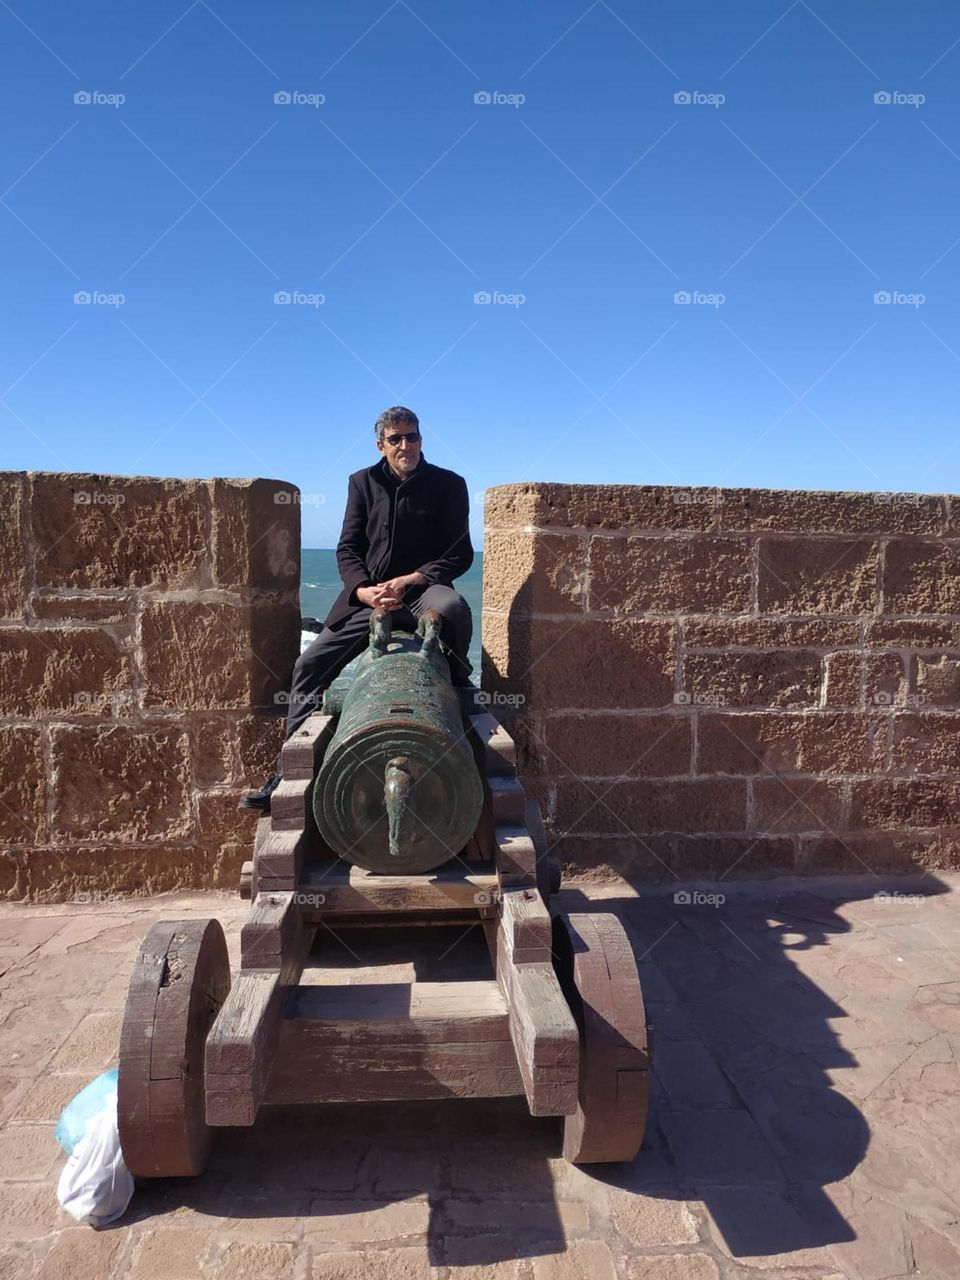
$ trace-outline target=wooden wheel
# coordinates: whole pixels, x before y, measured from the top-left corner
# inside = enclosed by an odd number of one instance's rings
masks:
[[[146,936],[132,972],[120,1040],[118,1096],[118,1128],[124,1161],[132,1174],[139,1177],[194,1176],[204,1171],[213,1135],[205,1122],[204,1053],[208,1031],[230,989],[230,971],[224,933],[217,919],[157,922]]]
[[[564,1120],[563,1156],[572,1163],[585,1163],[633,1160],[642,1144],[648,1106],[650,1062],[645,1012],[637,968],[628,939],[619,921],[611,914],[574,914],[554,919],[554,960],[557,976],[580,1030],[581,1053],[578,1108]]]

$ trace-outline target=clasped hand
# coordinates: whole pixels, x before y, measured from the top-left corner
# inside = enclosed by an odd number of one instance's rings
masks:
[[[403,593],[409,586],[419,583],[421,577],[417,574],[409,574],[396,577],[376,585],[358,588],[355,594],[359,602],[372,608],[386,609],[392,611],[403,607]]]

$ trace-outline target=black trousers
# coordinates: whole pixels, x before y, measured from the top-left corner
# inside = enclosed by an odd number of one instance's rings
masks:
[[[290,737],[310,714],[321,707],[322,694],[350,661],[368,646],[371,608],[362,607],[333,629],[325,627],[314,642],[302,653],[295,664],[289,698],[286,737]],[[393,629],[415,631],[418,620],[426,609],[436,609],[441,615],[441,641],[450,666],[452,682],[455,686],[467,685],[472,668],[467,656],[472,636],[472,615],[469,605],[452,587],[437,584],[419,588],[410,588],[404,593],[405,606],[390,613]]]

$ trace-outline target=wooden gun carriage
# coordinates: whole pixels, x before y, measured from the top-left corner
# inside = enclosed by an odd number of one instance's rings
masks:
[[[148,933],[132,972],[121,1036],[118,1122],[124,1160],[134,1176],[190,1176],[203,1172],[217,1126],[252,1126],[262,1105],[524,1096],[532,1115],[564,1117],[563,1155],[575,1163],[632,1160],[642,1143],[648,1100],[648,1034],[636,963],[620,922],[608,913],[550,915],[550,896],[559,886],[559,870],[548,857],[540,812],[517,778],[514,743],[475,690],[454,691],[438,643],[438,617],[428,615],[417,636],[390,635],[389,615],[373,614],[370,644],[343,704],[331,694],[283,747],[283,782],[273,794],[271,812],[258,821],[253,860],[243,866],[240,893],[252,906],[241,932],[241,968],[232,984],[223,930],[216,918],[160,921]],[[310,982],[316,960],[332,950],[356,959],[341,981]],[[410,981],[383,981],[382,959],[396,957],[398,935],[413,965]],[[483,943],[480,967],[475,950],[457,944],[468,933]],[[454,941],[437,961],[439,945],[453,931]]]

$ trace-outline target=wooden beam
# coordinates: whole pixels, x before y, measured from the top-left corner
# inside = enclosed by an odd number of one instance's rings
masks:
[[[514,776],[516,771],[516,747],[513,739],[491,713],[486,712],[469,716],[470,724],[484,748],[487,774],[491,776]]]
[[[327,746],[333,735],[335,719],[320,712],[315,712],[309,716],[300,728],[284,744],[281,751],[283,777],[288,780],[312,779],[318,770]]]

